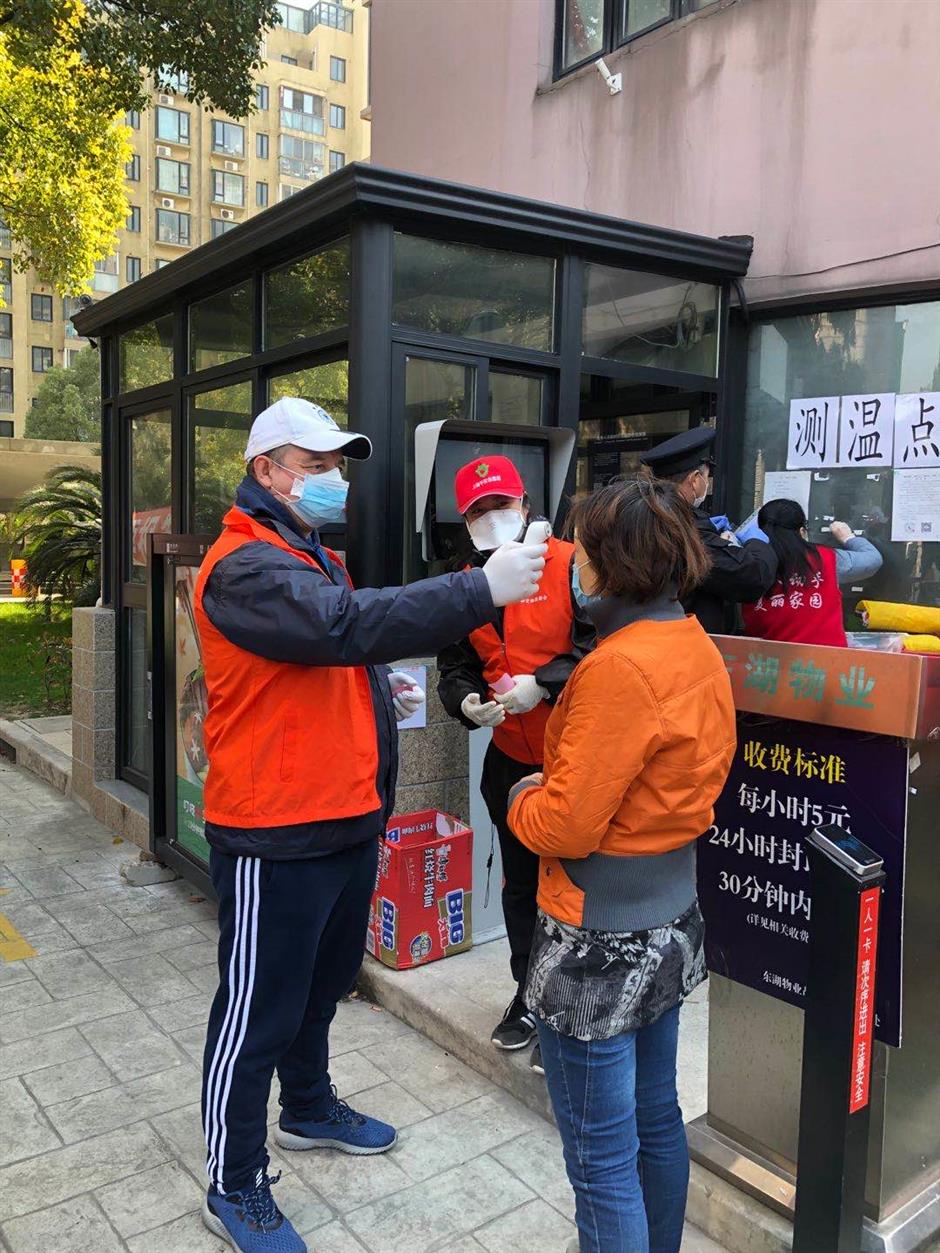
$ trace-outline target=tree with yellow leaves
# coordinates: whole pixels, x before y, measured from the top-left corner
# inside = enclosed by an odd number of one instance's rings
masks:
[[[145,75],[160,85],[186,75],[190,100],[240,117],[252,110],[254,71],[260,66],[263,31],[279,21],[273,0],[17,0],[0,0],[0,213],[15,240],[17,267],[34,266],[43,279],[68,295],[86,291],[94,262],[114,252],[116,233],[128,214],[123,167],[131,157],[130,133],[123,123],[126,111],[146,107]]]

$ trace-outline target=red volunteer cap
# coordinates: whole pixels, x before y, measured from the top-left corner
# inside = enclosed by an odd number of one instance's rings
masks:
[[[498,495],[521,499],[525,496],[525,489],[521,476],[512,461],[505,456],[480,457],[457,470],[455,478],[455,493],[458,512],[462,515],[478,500],[487,496]]]

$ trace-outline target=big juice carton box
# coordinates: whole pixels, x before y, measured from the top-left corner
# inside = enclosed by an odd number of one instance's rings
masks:
[[[369,953],[391,968],[405,969],[465,951],[472,945],[472,830],[456,818],[433,809],[392,818],[381,844],[376,886],[371,907],[366,946]]]

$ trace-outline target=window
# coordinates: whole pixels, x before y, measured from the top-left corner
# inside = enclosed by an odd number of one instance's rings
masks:
[[[340,129],[345,129],[346,119],[346,112],[345,107],[331,103],[330,108],[329,122],[331,128]]]
[[[130,213],[126,223],[126,230],[134,232],[141,232],[141,207],[133,204],[130,208]]]
[[[11,420],[0,421],[0,437],[12,438],[14,435],[14,424]],[[0,411],[4,411],[3,400],[3,395],[0,391]]]
[[[192,303],[189,309],[189,369],[196,371],[227,363],[250,354],[252,325],[252,285],[249,280]]]
[[[159,258],[155,260],[153,270],[155,272],[171,264],[170,260]]]
[[[278,3],[276,7],[281,19],[282,26],[289,30],[300,33],[308,33],[307,14],[304,9],[283,3]]]
[[[171,194],[188,196],[190,189],[190,166],[189,162],[183,162],[161,158],[157,158],[156,166],[157,190]]]
[[[712,0],[556,0],[556,57],[555,72],[557,77],[606,53],[653,28],[696,11]]]
[[[168,66],[161,66],[157,75],[160,90],[169,94],[188,95],[188,74],[184,71],[175,70]]]
[[[86,350],[79,348],[75,349],[67,349],[65,353],[65,366],[70,369],[74,366],[81,352]]]
[[[264,349],[281,346],[346,325],[349,315],[350,256],[348,240],[266,273],[264,281]]]
[[[142,270],[141,258],[133,256],[126,256],[126,282],[131,283],[136,282],[141,278]]]
[[[6,304],[12,303],[12,262],[10,258],[0,258],[0,295]]]
[[[130,391],[164,382],[173,377],[173,314],[167,314],[120,336],[119,345],[121,391]],[[155,268],[162,268],[161,262],[157,261]]]
[[[321,135],[325,134],[324,115],[324,97],[286,87],[280,89],[281,105],[280,115],[282,127],[299,130],[312,134]]]
[[[190,122],[189,113],[169,107],[159,106],[156,111],[156,138],[183,145],[188,145],[190,141]]]
[[[396,233],[393,264],[393,322],[430,332],[551,351],[553,342],[555,262],[548,258],[462,244],[442,242]]]
[[[0,358],[5,359],[12,359],[13,352],[12,345],[12,314],[8,312],[0,312]]]
[[[269,200],[269,187],[267,182],[261,181],[256,182],[255,198],[256,206],[264,208],[268,206]]]
[[[320,178],[324,174],[325,149],[324,145],[314,140],[307,140],[297,136],[281,134],[279,138],[279,158],[278,167],[280,173],[300,179],[313,180]]]
[[[135,130],[139,130],[141,119],[140,112],[136,110],[131,110],[126,113],[125,118],[125,124],[129,127]]]
[[[230,507],[237,488],[245,473],[244,448],[252,417],[251,383],[246,381],[200,393],[190,398],[189,412],[193,433],[192,495],[194,531],[199,534],[218,535],[223,517]]]
[[[330,76],[331,80],[341,83],[346,83],[346,59],[331,55],[330,60]]]
[[[221,203],[240,207],[244,207],[244,188],[245,180],[242,175],[212,170],[213,187],[212,198],[214,203]]]
[[[261,159],[267,159],[269,156],[269,136],[265,133],[256,133],[256,156]]]
[[[78,297],[64,297],[62,303],[62,313],[66,338],[78,338],[78,333],[71,320],[72,316],[83,307],[82,298]]]
[[[36,321],[53,322],[53,303],[52,296],[33,293],[31,296],[31,318]]]
[[[353,11],[339,3],[333,3],[326,0],[321,0],[308,11],[308,30],[319,24],[348,33],[352,33],[353,25]]]
[[[348,430],[348,363],[345,359],[299,369],[269,378],[267,404],[272,404],[284,397],[298,397],[319,405],[331,416],[340,428]]]
[[[345,154],[338,151],[330,151],[329,156],[329,169],[331,173],[336,172],[344,167],[346,162]]]
[[[140,171],[141,167],[139,154],[135,153],[131,159],[125,166],[125,175],[127,180],[132,181],[140,181]]]
[[[95,262],[92,278],[92,289],[98,292],[111,293],[117,291],[119,287],[119,259],[117,255],[112,256]]]
[[[269,107],[269,87],[264,84],[257,84],[255,91],[255,102],[257,111],[266,111]]]
[[[43,373],[52,369],[53,365],[53,349],[50,347],[40,347],[34,346],[32,349],[32,371],[35,373]]]
[[[287,184],[280,184],[279,187],[278,199],[280,203],[291,197],[303,189],[299,187]]]
[[[215,239],[235,228],[239,224],[233,221],[224,221],[213,218],[211,221],[211,238]]]
[[[157,238],[158,242],[187,246],[190,244],[190,215],[186,213],[162,209],[157,209],[156,216]]]
[[[145,582],[149,537],[153,532],[172,531],[172,441],[171,414],[165,409],[131,418],[129,425],[130,471],[127,492],[130,514],[125,523],[129,531],[125,568],[132,582]],[[146,613],[142,612],[143,637],[141,641],[143,678],[141,697],[144,703],[143,729],[146,730]]]
[[[0,217],[0,248],[11,249],[11,233],[4,220]]]
[[[0,412],[13,412],[13,368],[4,367],[0,369]]]
[[[212,125],[212,151],[242,158],[245,154],[245,127],[239,124],[213,120]]]
[[[298,64],[297,58],[284,54],[282,54],[280,58],[281,62],[288,65],[295,66]]]

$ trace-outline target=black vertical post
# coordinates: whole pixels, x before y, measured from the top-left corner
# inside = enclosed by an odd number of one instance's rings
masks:
[[[577,476],[577,448],[580,413],[584,264],[581,258],[567,253],[561,262],[559,309],[556,323],[558,339],[556,346],[560,359],[557,399],[558,410],[551,424],[575,430],[575,447],[567,478],[559,515],[562,521],[567,511],[564,497],[575,494]]]
[[[870,1118],[869,1092],[876,969],[878,915],[884,875],[879,858],[858,841],[831,827],[807,836],[812,886],[813,912],[810,940],[810,966],[805,1013],[793,1253],[858,1253],[861,1243]],[[839,856],[845,846],[850,849],[850,858]]]

